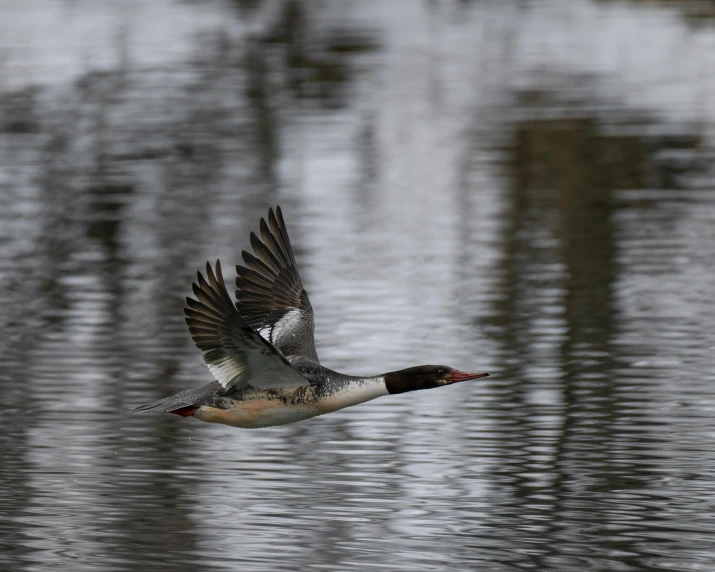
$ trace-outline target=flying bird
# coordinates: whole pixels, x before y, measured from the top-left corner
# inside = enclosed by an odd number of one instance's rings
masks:
[[[213,268],[207,262],[205,278],[199,271],[193,287],[194,298],[187,297],[186,320],[191,336],[215,380],[201,387],[187,390],[157,401],[136,407],[135,412],[168,413],[241,428],[259,428],[292,423],[362,403],[382,396],[438,387],[489,376],[489,373],[467,373],[442,365],[424,365],[367,377],[345,375],[324,367],[319,361],[314,340],[314,315],[310,301],[301,281],[281,210],[279,206],[275,211],[269,209],[268,220],[260,219],[260,238],[252,231],[250,238],[253,254],[243,250],[242,255],[245,266],[237,266],[235,305],[227,291],[219,260]]]

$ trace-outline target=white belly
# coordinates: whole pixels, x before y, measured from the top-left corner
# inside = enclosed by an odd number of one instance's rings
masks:
[[[251,400],[243,402],[238,402],[234,408],[228,409],[221,409],[203,406],[196,410],[193,416],[203,421],[214,423],[219,423],[242,428],[259,428],[293,423],[319,415],[317,408],[311,405],[286,405],[277,400]]]

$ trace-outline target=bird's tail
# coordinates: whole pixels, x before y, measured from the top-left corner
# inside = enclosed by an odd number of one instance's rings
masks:
[[[218,382],[214,381],[202,387],[190,389],[162,399],[147,404],[139,405],[129,411],[136,413],[172,413],[183,416],[191,416],[206,398],[214,394],[222,387]]]

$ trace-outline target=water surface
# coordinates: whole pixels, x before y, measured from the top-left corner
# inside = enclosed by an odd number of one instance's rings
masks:
[[[0,3],[0,280],[5,290],[0,312],[0,568],[10,570],[373,570],[713,570],[715,566],[715,313],[713,306],[715,243],[715,31],[707,4],[647,2],[274,2],[37,2]],[[318,354],[328,368],[367,375],[428,362],[494,374],[487,380],[387,398],[293,425],[248,432],[170,416],[134,416],[128,408],[211,380],[183,323],[183,301],[198,268],[219,257],[229,277],[260,217],[278,203],[283,207],[303,279],[316,312]]]

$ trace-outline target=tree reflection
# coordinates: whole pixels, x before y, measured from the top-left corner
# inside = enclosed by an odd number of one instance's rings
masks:
[[[588,529],[605,532],[613,518],[610,505],[603,503],[599,492],[647,488],[655,478],[656,459],[645,460],[640,441],[651,442],[656,437],[648,432],[624,439],[621,431],[633,414],[632,403],[622,404],[616,368],[619,364],[618,352],[612,342],[619,325],[612,287],[619,274],[618,245],[613,222],[616,189],[642,188],[659,170],[657,158],[662,149],[683,144],[677,140],[652,140],[642,135],[608,134],[594,117],[570,119],[529,119],[516,125],[508,166],[511,183],[503,237],[501,297],[495,302],[495,317],[490,321],[501,342],[506,376],[513,381],[504,395],[503,435],[504,457],[511,460],[500,466],[497,476],[518,500],[518,519],[530,514],[548,512],[547,522],[557,523],[584,509],[588,514]],[[561,413],[550,467],[541,460],[545,446],[551,448],[539,418],[550,410],[532,404],[531,393],[552,386],[560,389]],[[557,342],[562,377],[550,383],[533,378],[530,369],[539,361],[540,347]],[[583,533],[552,528],[554,546],[569,539],[578,544]],[[536,487],[529,475],[547,470],[554,480]],[[557,335],[539,335],[544,323],[559,323]],[[604,554],[612,547],[604,535],[601,548]],[[658,519],[658,510],[653,508],[647,518],[651,521]],[[628,551],[627,542],[620,540],[617,546]],[[542,567],[550,560],[546,560],[534,559]],[[554,502],[543,503],[544,493]],[[554,300],[553,292],[564,293]]]

